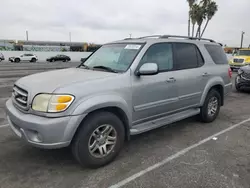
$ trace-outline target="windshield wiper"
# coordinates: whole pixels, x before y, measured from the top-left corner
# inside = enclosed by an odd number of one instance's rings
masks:
[[[116,73],[118,72],[113,69],[109,67],[103,66],[99,65],[101,66],[95,66],[92,68],[102,69],[106,70],[110,72]]]

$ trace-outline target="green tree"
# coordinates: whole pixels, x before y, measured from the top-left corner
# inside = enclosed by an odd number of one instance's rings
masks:
[[[212,1],[209,1],[206,5],[206,23],[201,34],[201,38],[202,37],[207,27],[210,20],[211,20],[218,10],[218,4],[217,6],[216,2]]]
[[[206,10],[204,6],[200,5],[198,5],[197,8],[196,13],[196,17],[195,15],[196,21],[198,26],[196,34],[196,37],[199,37],[200,39],[201,35],[201,28],[203,21],[206,17]]]
[[[196,4],[194,4],[191,9],[190,12],[190,16],[192,24],[192,35],[190,36],[194,37],[195,24],[197,23],[197,13],[199,9],[199,6]]]
[[[189,5],[189,13],[188,26],[188,36],[190,36],[190,24],[191,14],[190,16],[191,10],[196,0],[187,0],[187,1]]]

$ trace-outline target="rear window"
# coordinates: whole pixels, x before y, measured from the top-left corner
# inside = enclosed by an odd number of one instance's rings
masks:
[[[224,51],[221,46],[216,45],[212,45],[206,44],[205,47],[209,53],[215,64],[228,64],[228,60],[226,55]]]

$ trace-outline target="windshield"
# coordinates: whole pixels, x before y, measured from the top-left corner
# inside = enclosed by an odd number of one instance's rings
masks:
[[[239,56],[250,56],[250,50],[239,50],[237,54]]]
[[[83,63],[83,64],[89,68],[101,67],[100,66],[109,68],[117,72],[125,72],[130,66],[132,62],[140,50],[142,46],[142,44],[130,44],[125,43],[121,44],[111,44],[105,45],[103,46],[99,49]]]

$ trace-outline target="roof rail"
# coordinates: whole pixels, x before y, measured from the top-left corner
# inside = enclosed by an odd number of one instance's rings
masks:
[[[203,38],[193,37],[184,36],[174,35],[149,35],[151,36],[147,36],[136,38],[137,39],[153,38],[180,38],[194,40],[202,40],[211,42],[215,42],[214,40],[210,39]]]
[[[148,35],[150,36],[145,36],[137,38],[138,39],[151,38],[156,38],[154,37],[158,38],[161,38],[163,36],[161,35]]]
[[[191,37],[185,36],[171,35],[163,35],[159,38],[180,38],[194,40],[202,40],[206,41],[215,42],[214,40],[205,38]]]

